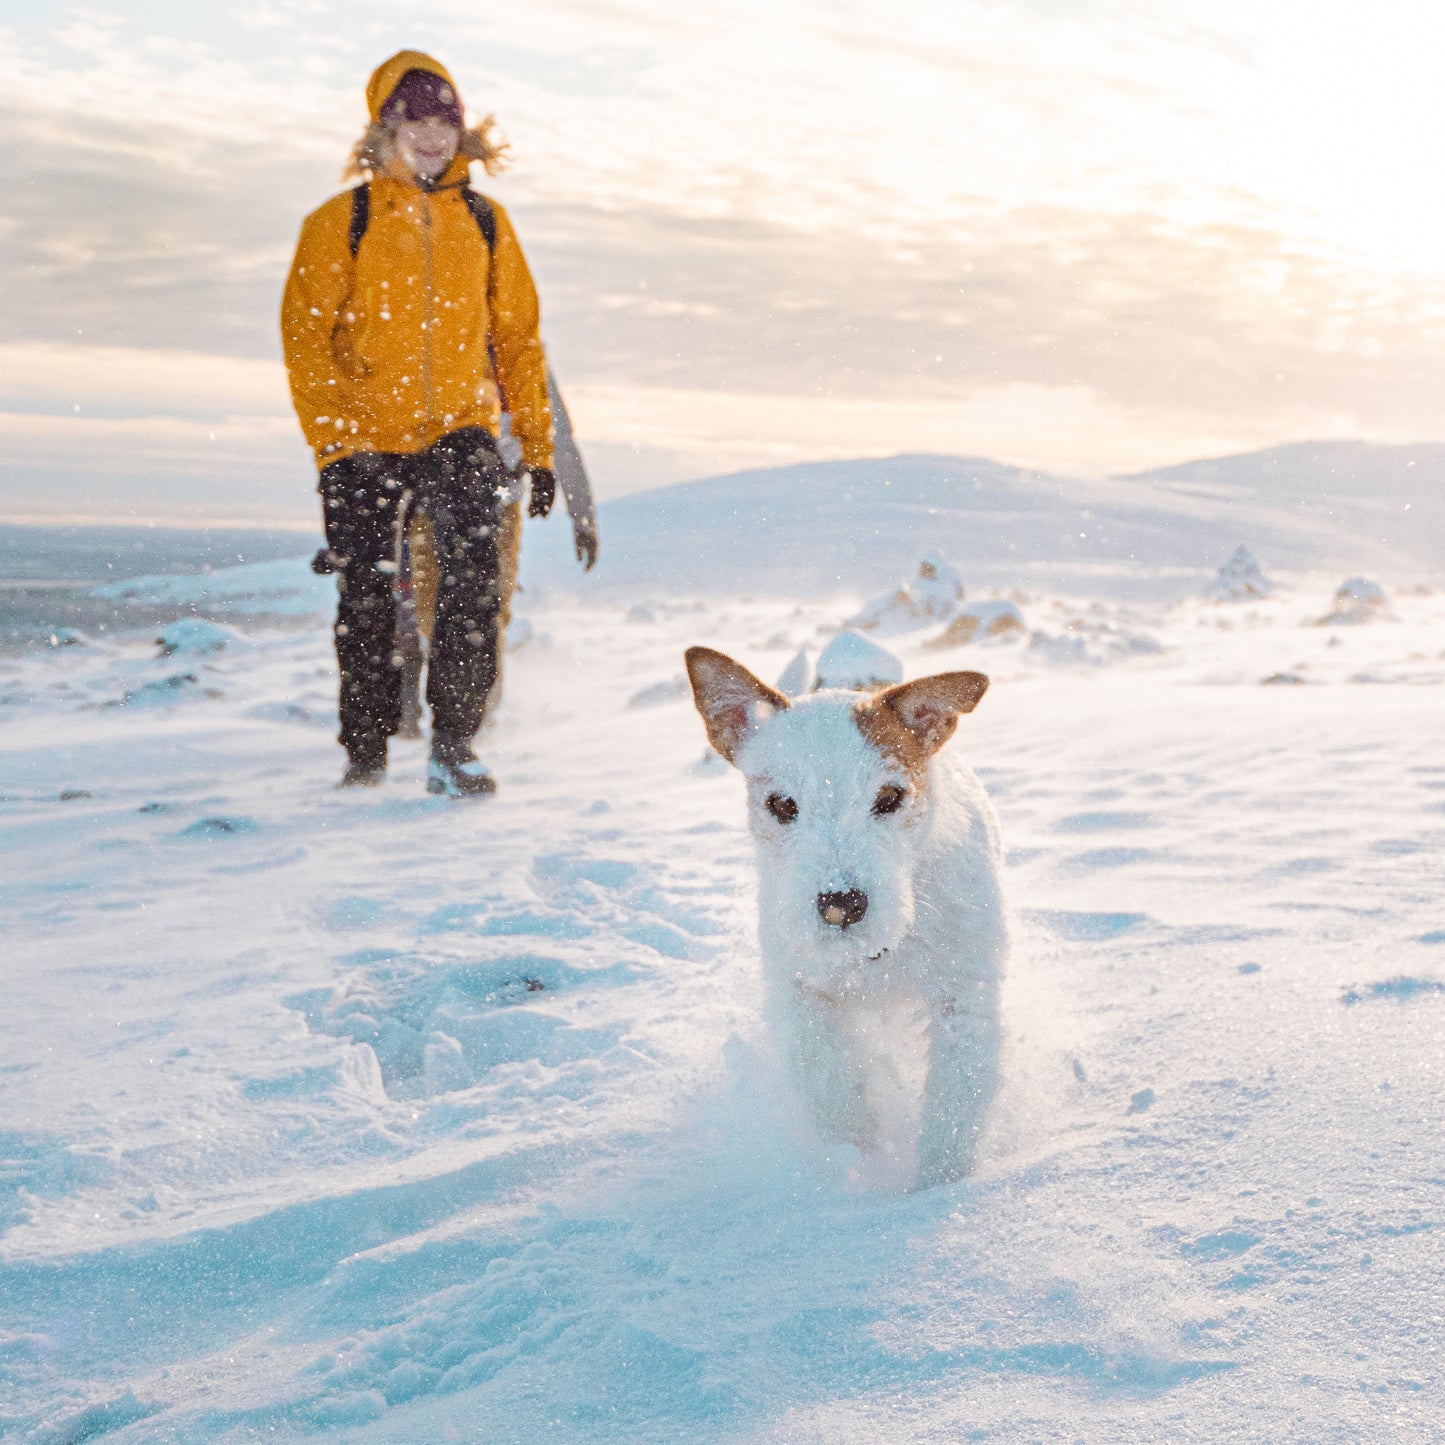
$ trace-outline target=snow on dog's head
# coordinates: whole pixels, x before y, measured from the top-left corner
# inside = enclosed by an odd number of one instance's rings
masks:
[[[708,648],[694,647],[685,654],[696,703],[714,748],[743,772],[748,784],[750,825],[759,849],[762,928],[783,938],[806,971],[805,981],[825,988],[898,943],[911,927],[915,915],[914,864],[927,837],[935,806],[932,759],[955,731],[958,717],[974,709],[989,684],[986,677],[974,672],[945,673],[898,684],[867,694],[833,688],[793,700],[772,689],[731,658]]]

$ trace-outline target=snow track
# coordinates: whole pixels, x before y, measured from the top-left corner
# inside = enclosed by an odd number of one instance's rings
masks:
[[[862,1193],[803,1140],[758,1028],[750,856],[736,776],[705,762],[700,722],[672,683],[685,644],[726,646],[770,677],[849,605],[768,604],[535,607],[531,640],[509,659],[505,713],[482,744],[502,791],[477,805],[425,797],[420,744],[397,744],[383,789],[341,794],[325,633],[229,632],[215,648],[158,658],[140,639],[0,662],[0,812],[6,996],[0,1020],[0,1435],[60,1442],[336,1438],[374,1441],[1435,1440],[1440,1434],[1445,974],[1445,764],[1439,754],[1445,611],[1438,597],[1398,599],[1399,621],[1335,636],[1299,625],[1320,609],[1297,588],[1246,612],[1028,599],[1028,615],[1078,647],[976,646],[943,655],[893,637],[909,671],[979,666],[997,686],[960,735],[1003,819],[1018,937],[1009,989],[1006,1083],[978,1174],[957,1186],[909,1197]],[[1318,686],[1258,687],[1286,670]]]

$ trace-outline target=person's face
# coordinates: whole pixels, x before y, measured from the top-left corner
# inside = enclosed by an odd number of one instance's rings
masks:
[[[402,122],[396,129],[397,152],[415,175],[430,180],[444,172],[456,154],[460,137],[459,129],[439,117],[429,117],[419,120]]]

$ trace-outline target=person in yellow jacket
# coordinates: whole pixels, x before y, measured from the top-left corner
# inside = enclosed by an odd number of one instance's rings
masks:
[[[385,774],[388,741],[401,720],[401,676],[394,655],[395,601],[392,586],[400,527],[413,508],[429,518],[438,567],[435,627],[426,690],[433,720],[428,789],[457,796],[490,793],[496,783],[470,750],[498,665],[503,560],[497,544],[513,478],[497,449],[503,400],[530,480],[529,514],[545,518],[555,499],[552,417],[535,286],[504,208],[469,191],[470,162],[477,159],[492,174],[502,158],[490,138],[492,121],[467,130],[456,86],[444,66],[421,52],[401,51],[376,70],[366,88],[370,123],[352,157],[362,186],[334,197],[305,219],[283,298],[281,321],[286,366],[297,417],[316,458],[329,554],[338,572],[339,597],[335,639],[340,675],[340,739],[349,758],[342,785],[375,785]]]

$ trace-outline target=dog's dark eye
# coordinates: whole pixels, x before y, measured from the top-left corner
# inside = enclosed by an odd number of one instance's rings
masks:
[[[775,793],[768,796],[765,805],[770,814],[781,824],[787,825],[793,822],[797,818],[799,810],[796,801],[789,797]]]
[[[906,796],[905,789],[895,785],[885,785],[878,791],[872,810],[875,816],[884,816],[896,812],[902,805]]]

